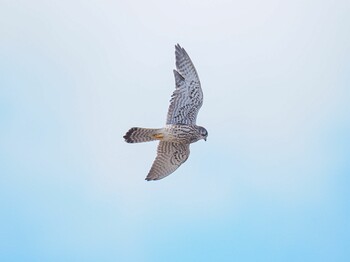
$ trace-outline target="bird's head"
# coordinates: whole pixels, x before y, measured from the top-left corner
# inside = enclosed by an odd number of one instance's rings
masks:
[[[202,140],[203,138],[206,142],[208,134],[207,130],[203,127],[199,126],[199,132]]]

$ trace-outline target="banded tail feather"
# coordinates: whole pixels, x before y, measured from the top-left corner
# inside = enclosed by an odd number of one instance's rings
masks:
[[[130,129],[129,130],[123,137],[127,143],[136,143],[147,142],[151,141],[158,140],[157,136],[160,132],[161,131],[160,129],[144,128],[136,127],[134,127]]]

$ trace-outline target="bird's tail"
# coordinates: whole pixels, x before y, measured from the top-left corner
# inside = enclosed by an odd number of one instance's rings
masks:
[[[134,127],[130,129],[129,130],[123,137],[127,143],[135,143],[146,142],[156,140],[160,140],[164,137],[163,136],[161,133],[161,129],[142,128],[136,127]]]

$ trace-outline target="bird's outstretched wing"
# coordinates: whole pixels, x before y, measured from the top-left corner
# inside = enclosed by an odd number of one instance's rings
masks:
[[[171,97],[170,104],[168,111],[166,124],[184,124],[188,125],[195,124],[198,112],[202,105],[203,101],[203,95],[199,79],[195,68],[190,58],[184,48],[183,49],[178,43],[175,47],[176,65],[177,70],[174,70],[175,81],[176,83],[176,88]]]
[[[157,156],[151,168],[146,180],[158,180],[163,178],[169,175],[175,171],[180,165],[186,161],[190,153],[189,144],[177,143],[162,141],[160,141],[157,150]]]

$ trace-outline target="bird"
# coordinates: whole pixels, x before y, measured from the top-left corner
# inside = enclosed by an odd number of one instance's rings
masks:
[[[146,128],[136,127],[130,128],[123,137],[127,143],[137,143],[158,140],[157,155],[149,172],[145,180],[149,181],[154,180],[159,180],[171,174],[188,159],[190,152],[190,144],[198,141],[202,139],[206,141],[208,136],[208,132],[204,127],[196,125],[196,121],[197,115],[203,103],[203,94],[200,81],[196,70],[189,56],[183,47],[176,43],[175,50],[176,70],[173,70],[175,81],[175,89],[171,97],[166,120],[166,125],[161,128]]]

